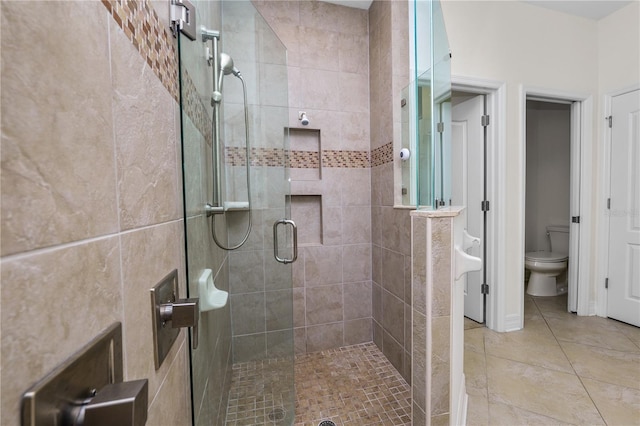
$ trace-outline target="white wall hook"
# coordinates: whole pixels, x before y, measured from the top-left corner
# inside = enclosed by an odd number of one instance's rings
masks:
[[[479,246],[481,241],[479,237],[475,237],[467,233],[466,229],[464,229],[463,232],[463,250],[467,250],[475,245]]]
[[[458,245],[455,248],[454,264],[454,268],[455,280],[458,280],[465,273],[473,271],[479,271],[482,267],[482,261],[479,257],[472,256],[463,251]]]

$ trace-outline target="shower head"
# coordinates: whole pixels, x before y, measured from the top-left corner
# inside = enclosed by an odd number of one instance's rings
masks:
[[[234,65],[233,59],[229,55],[225,53],[220,53],[220,68],[224,75],[227,75],[233,73],[233,76],[240,77],[241,73]]]

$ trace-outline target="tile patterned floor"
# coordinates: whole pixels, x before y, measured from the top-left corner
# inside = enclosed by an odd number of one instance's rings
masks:
[[[296,426],[316,426],[323,420],[332,420],[337,426],[394,425],[411,425],[410,389],[402,377],[372,342],[336,349],[296,356]]]
[[[372,426],[411,425],[410,398],[410,388],[401,376],[373,343],[357,345],[296,356],[295,363],[295,426],[317,426],[322,420],[331,420],[338,426]],[[288,425],[292,423],[293,410],[286,403],[292,399],[290,393],[293,370],[290,359],[242,363],[234,365],[226,425],[230,426],[253,425]]]
[[[580,317],[566,312],[566,296],[550,298],[525,298],[525,328],[519,332],[497,333],[465,318],[465,373],[469,401],[467,425],[581,425],[640,426],[640,329],[616,321],[598,317]],[[396,425],[411,425],[410,388],[373,343],[353,346],[296,356],[294,368],[290,358],[234,365],[232,384],[226,424],[230,426],[251,425],[277,425],[316,426],[323,420],[333,420],[337,426]],[[295,370],[295,420],[290,390]]]
[[[613,320],[597,317],[580,317],[566,312],[566,296],[539,298],[525,297],[525,328],[519,332],[497,333],[465,320],[465,370],[467,391],[469,398],[467,425],[596,425],[623,426],[640,425],[640,329]]]

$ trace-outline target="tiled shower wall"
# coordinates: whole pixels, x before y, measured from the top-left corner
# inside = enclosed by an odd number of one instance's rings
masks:
[[[411,226],[409,210],[394,208],[394,167],[400,167],[394,160],[393,144],[401,138],[400,92],[409,82],[408,16],[407,1],[374,1],[369,11],[370,33],[370,50],[371,144],[371,203],[373,278],[372,292],[373,308],[373,341],[409,383],[411,378]]]
[[[292,195],[314,196],[315,212],[303,208],[305,216],[313,215],[311,222],[321,224],[321,241],[303,245],[294,268],[294,319],[296,352],[303,353],[370,341],[372,337],[371,304],[371,221],[370,211],[368,18],[367,11],[319,2],[253,1],[256,6],[287,48],[289,88],[289,127],[302,128],[298,119],[298,111],[305,111],[310,119],[308,128],[320,130],[320,159],[309,161],[320,168],[317,179],[291,181]],[[303,161],[291,166],[300,169],[311,166]],[[294,220],[305,221],[304,217],[296,218],[295,203],[292,210]],[[300,158],[311,158],[307,155],[298,154]]]
[[[2,2],[2,68],[1,281],[1,424],[18,424],[20,394],[115,320],[123,323],[124,380],[149,378],[149,424],[191,424],[187,335],[183,330],[159,371],[154,368],[149,289],[172,270],[178,268],[181,291],[185,295],[185,271],[176,43],[166,31],[169,10],[163,1],[156,11],[149,2]]]

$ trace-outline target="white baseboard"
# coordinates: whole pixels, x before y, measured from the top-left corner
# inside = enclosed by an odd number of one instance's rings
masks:
[[[507,315],[505,318],[505,331],[507,332],[521,330],[523,326],[523,320],[520,314],[511,314],[511,315]]]
[[[462,380],[459,395],[457,399],[458,404],[455,408],[456,417],[450,419],[450,424],[455,425],[466,425],[467,412],[468,404],[468,396],[466,392],[466,386],[465,377],[463,373]]]

